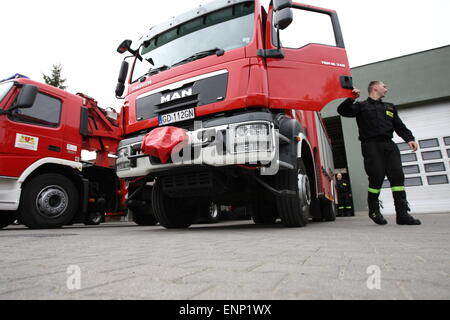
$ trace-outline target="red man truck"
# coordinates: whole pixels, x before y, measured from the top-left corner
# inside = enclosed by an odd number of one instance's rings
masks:
[[[107,111],[98,107],[95,100],[83,94],[75,95],[54,87],[33,81],[20,76],[0,83],[0,228],[6,227],[17,220],[31,228],[54,228],[77,222],[88,224],[98,224],[105,212],[116,211],[121,205],[121,183],[115,173],[115,168],[109,167],[108,154],[115,153],[122,134],[121,123],[121,116],[112,110]],[[97,157],[94,163],[81,161],[81,150],[97,151]]]
[[[158,222],[166,228],[187,228],[194,222],[198,214],[207,210],[211,203],[236,206],[249,205],[256,224],[274,223],[279,217],[286,227],[301,227],[307,225],[309,219],[331,221],[335,219],[335,194],[332,153],[329,140],[319,111],[335,99],[352,96],[352,78],[336,11],[291,2],[287,0],[272,1],[267,12],[258,0],[216,0],[151,28],[140,40],[138,46],[131,48],[132,41],[126,39],[118,48],[119,53],[132,53],[122,63],[116,95],[121,98],[127,88],[123,103],[124,139],[118,146],[117,175],[128,181],[129,189],[128,207],[133,214],[147,220],[149,224]],[[331,37],[314,39],[314,33],[326,30],[331,33]],[[310,35],[302,44],[295,41]]]

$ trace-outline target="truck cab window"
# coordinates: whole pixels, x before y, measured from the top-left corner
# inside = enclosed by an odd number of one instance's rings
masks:
[[[244,47],[250,43],[253,36],[254,18],[254,2],[244,2],[209,13],[203,16],[186,22],[172,29],[163,32],[148,41],[147,46],[142,49],[141,54],[144,59],[143,62],[136,60],[131,81],[135,82],[148,72],[150,68],[155,69],[160,68],[165,66],[170,67],[195,54],[206,50],[210,50],[216,48],[226,51]],[[152,61],[153,66],[146,61]]]
[[[281,43],[283,47],[288,48],[297,49],[305,46],[309,44],[319,44],[323,45],[336,46],[336,42],[331,17],[326,14],[312,11],[300,10],[293,8],[293,21],[290,26],[284,30],[280,30]]]
[[[27,108],[15,109],[9,117],[11,121],[21,122],[43,126],[52,127],[58,127],[60,122],[61,106],[61,102],[57,99],[41,93],[38,93],[35,102],[31,108]]]
[[[13,87],[14,83],[12,82],[6,82],[8,83],[1,84],[0,87],[0,102],[2,102],[2,101],[11,89]]]

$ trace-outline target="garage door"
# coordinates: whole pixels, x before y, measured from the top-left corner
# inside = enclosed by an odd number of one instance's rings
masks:
[[[403,167],[406,179],[405,184],[409,203],[413,213],[450,212],[450,103],[446,102],[427,106],[408,108],[399,111],[401,119],[413,133],[420,146],[419,151],[415,153],[411,152],[407,144],[397,135],[394,140],[398,145],[401,152]],[[389,182],[385,180],[380,198],[383,202],[384,208],[383,213],[390,214],[395,213]]]

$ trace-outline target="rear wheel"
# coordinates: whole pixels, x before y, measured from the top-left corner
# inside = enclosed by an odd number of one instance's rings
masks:
[[[98,225],[102,222],[104,218],[104,214],[100,212],[91,212],[87,214],[84,220],[84,224],[87,225]]]
[[[298,159],[298,169],[280,170],[275,178],[275,185],[278,190],[290,190],[295,192],[296,196],[278,196],[276,202],[277,207],[282,223],[287,227],[305,227],[308,223],[312,199],[311,184],[302,160]]]
[[[331,201],[327,199],[325,199],[321,201],[321,211],[324,221],[331,222],[336,220],[337,209],[334,201]]]
[[[187,228],[196,220],[196,207],[194,203],[189,203],[188,199],[178,198],[171,198],[164,194],[162,186],[161,180],[157,179],[153,187],[152,200],[153,210],[157,221],[164,227],[168,229],[176,229]]]
[[[79,195],[77,190],[73,183],[63,175],[50,173],[32,178],[23,188],[19,209],[19,220],[28,227],[34,229],[57,228],[69,223],[77,212],[79,204]]]
[[[14,211],[0,211],[0,229],[4,228],[12,224],[16,219],[16,212]]]
[[[219,205],[215,203],[211,203],[208,207],[208,219],[209,221],[214,223],[218,222],[222,220],[222,216],[221,205]]]
[[[153,187],[148,185],[140,186],[135,186],[133,185],[128,188],[129,195],[131,195],[132,199],[128,199],[127,204],[128,212],[131,216],[133,221],[138,225],[143,226],[153,226],[157,224],[157,222],[152,206],[152,191]]]

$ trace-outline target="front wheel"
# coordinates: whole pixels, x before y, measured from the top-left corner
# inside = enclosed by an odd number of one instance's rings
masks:
[[[104,219],[104,215],[102,212],[96,211],[98,212],[91,212],[87,214],[84,220],[84,224],[87,225],[99,225]]]
[[[189,203],[188,199],[179,198],[175,199],[169,197],[164,193],[161,179],[157,179],[154,185],[152,195],[152,202],[154,214],[158,222],[166,229],[174,229],[189,228],[195,220],[197,215],[195,203]]]
[[[137,225],[142,226],[155,226],[157,223],[157,221],[152,209],[151,205],[144,205],[146,206],[129,208],[129,212],[131,215],[133,220]]]
[[[323,219],[328,222],[332,222],[336,220],[337,212],[337,210],[335,202],[331,200],[325,199],[321,201],[321,210]]]
[[[73,183],[65,176],[58,174],[48,173],[33,178],[23,187],[19,209],[19,220],[28,227],[34,229],[58,228],[67,224],[72,220],[78,209],[79,203],[79,195],[77,190]]]
[[[298,159],[298,169],[280,170],[275,177],[275,182],[277,190],[290,190],[295,192],[295,196],[278,196],[276,202],[279,215],[283,224],[287,227],[303,227],[308,224],[312,200],[311,183],[302,160]]]

